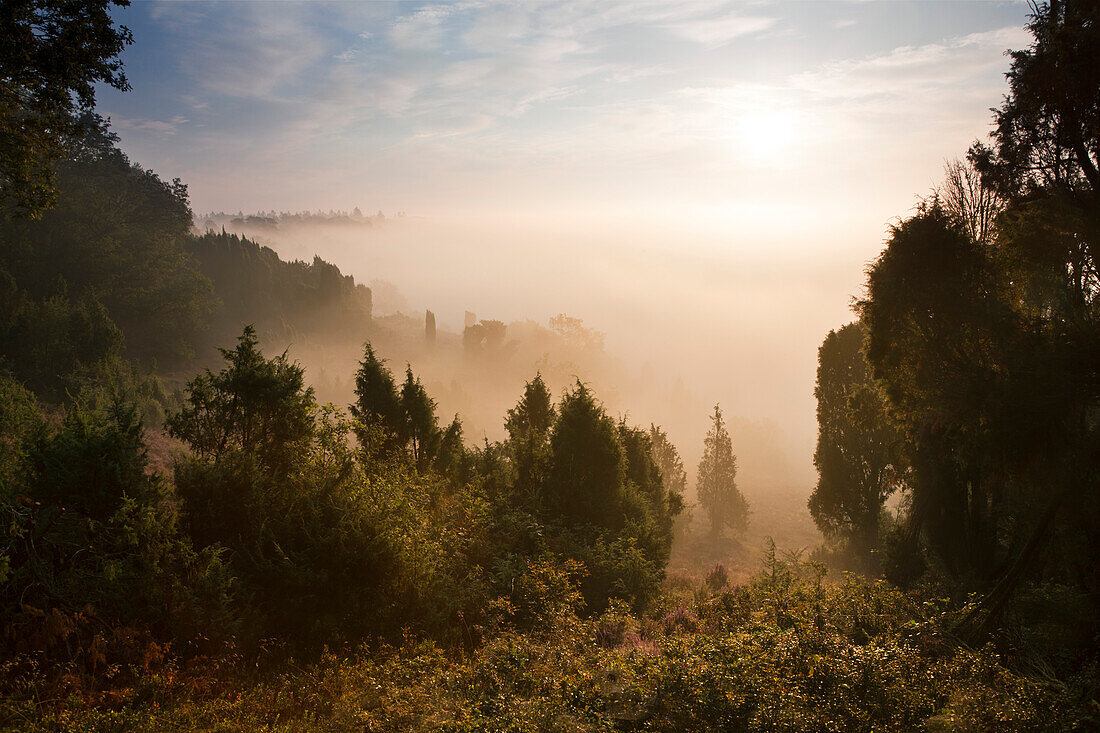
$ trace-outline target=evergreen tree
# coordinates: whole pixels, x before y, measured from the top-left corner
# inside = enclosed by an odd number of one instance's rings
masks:
[[[552,404],[550,393],[539,372],[525,386],[524,394],[516,406],[507,412],[505,427],[509,434],[508,446],[516,472],[515,485],[516,493],[531,506],[538,506],[539,494],[549,466],[549,437],[555,418],[555,410]]]
[[[350,406],[350,413],[358,421],[355,430],[361,445],[369,449],[392,450],[403,446],[407,429],[404,412],[392,374],[386,366],[384,360],[376,355],[371,344],[367,342],[364,347],[364,355],[355,376],[355,386],[356,402]]]
[[[664,487],[671,494],[682,498],[686,490],[687,484],[687,477],[682,460],[676,448],[669,439],[667,434],[662,428],[651,423],[649,431],[650,444],[654,459],[661,472]]]
[[[235,349],[220,349],[227,366],[217,375],[209,370],[186,383],[187,396],[183,408],[167,421],[168,433],[188,443],[200,457],[216,460],[228,451],[237,450],[257,457],[261,464],[276,473],[285,472],[310,444],[313,437],[315,404],[313,388],[304,386],[304,368],[288,360],[285,353],[269,360],[260,352],[254,328],[246,326]]]
[[[573,390],[562,398],[550,440],[551,463],[544,506],[552,515],[575,525],[589,525],[616,530],[622,523],[620,501],[626,466],[615,424],[585,385],[578,380]]]
[[[723,528],[728,527],[736,533],[742,533],[747,526],[749,514],[748,505],[736,484],[736,460],[720,407],[716,405],[711,419],[712,425],[705,439],[704,454],[697,469],[697,492],[699,500],[711,523],[712,532],[715,537],[720,535]]]
[[[435,413],[436,402],[428,396],[418,377],[414,377],[411,367],[407,365],[406,378],[400,390],[400,401],[405,417],[407,444],[411,458],[418,471],[423,472],[427,470],[436,454],[441,436],[437,425]]]
[[[464,445],[462,424],[456,414],[449,426],[440,433],[437,452],[434,458],[433,468],[441,476],[447,479],[451,485],[457,487],[465,485],[472,477],[473,461]]]

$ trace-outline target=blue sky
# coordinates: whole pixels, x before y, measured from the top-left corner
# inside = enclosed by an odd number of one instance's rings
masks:
[[[892,168],[912,195],[915,156],[937,165],[983,132],[1003,89],[1004,49],[1024,44],[1025,4],[1004,2],[696,2],[614,4],[606,1],[501,3],[138,2],[116,15],[134,31],[135,44],[123,53],[132,92],[100,91],[100,110],[112,118],[126,148],[139,163],[189,182],[196,209],[366,208],[417,212],[591,209],[622,211],[663,205],[676,212],[736,212],[739,205],[809,201]]]

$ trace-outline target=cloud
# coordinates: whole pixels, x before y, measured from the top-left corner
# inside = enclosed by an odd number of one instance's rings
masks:
[[[777,19],[772,17],[748,16],[730,14],[722,17],[712,18],[697,18],[667,26],[679,36],[706,46],[719,46],[730,42],[737,38],[762,32],[771,28],[776,24]]]
[[[317,63],[326,58],[330,42],[314,21],[316,7],[292,3],[237,3],[209,5],[198,3],[166,3],[173,8],[170,13],[155,15],[177,45],[177,54],[182,70],[203,92],[233,98],[266,99],[299,82],[313,71]],[[177,10],[176,5],[194,5],[186,10]]]
[[[1004,49],[1026,46],[1030,37],[1025,30],[1013,27],[972,34],[933,44],[898,47],[885,54],[831,62],[818,69],[794,75],[791,81],[793,86],[823,98],[854,100],[876,97],[909,97],[933,89],[951,87],[975,78],[986,78],[990,69],[1005,68]]]
[[[506,197],[526,186],[552,195],[575,189],[633,191],[718,202],[732,196],[764,196],[772,178],[796,187],[838,164],[853,167],[867,162],[862,150],[905,137],[908,155],[944,145],[944,130],[973,137],[1003,89],[1004,47],[1027,45],[1024,31],[1005,28],[843,58],[828,57],[834,48],[806,32],[806,20],[779,5],[703,0],[682,3],[531,0],[523,3],[473,2],[419,5],[375,3],[190,3],[158,12],[157,19],[185,81],[176,91],[177,106],[120,121],[118,128],[162,140],[203,159],[204,171],[224,169],[227,162],[302,191],[315,183],[329,192],[369,187],[468,196],[479,185]],[[787,121],[796,134],[787,161],[770,167],[746,153],[745,129],[771,119]],[[850,49],[873,46],[857,33],[845,33]],[[870,26],[858,7],[844,14]],[[177,112],[198,122],[173,122]],[[800,41],[779,34],[800,31]],[[939,27],[923,36],[938,38]]]
[[[445,23],[457,10],[455,6],[434,5],[421,8],[395,22],[390,30],[390,39],[397,48],[419,50],[430,50],[440,46],[445,36]]]
[[[156,136],[172,136],[177,134],[182,126],[189,121],[181,116],[176,116],[168,120],[159,120],[143,118],[112,118],[111,123],[114,128],[123,132],[149,133]]]

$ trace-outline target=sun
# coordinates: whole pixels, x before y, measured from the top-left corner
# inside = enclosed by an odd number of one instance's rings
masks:
[[[794,144],[798,125],[797,117],[793,112],[780,110],[751,110],[739,116],[736,122],[736,144],[741,153],[754,160],[778,162],[786,158]]]

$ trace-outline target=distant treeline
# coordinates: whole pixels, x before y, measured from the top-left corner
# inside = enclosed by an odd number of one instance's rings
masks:
[[[289,212],[280,212],[272,211],[247,214],[243,212],[228,214],[224,212],[212,212],[196,217],[202,231],[213,231],[221,227],[228,227],[236,229],[248,229],[260,231],[278,229],[280,225],[351,225],[368,227],[385,223],[388,217],[380,210],[373,214],[365,214],[356,206],[351,212],[341,210]],[[395,218],[403,218],[406,212],[400,211],[395,214]]]

